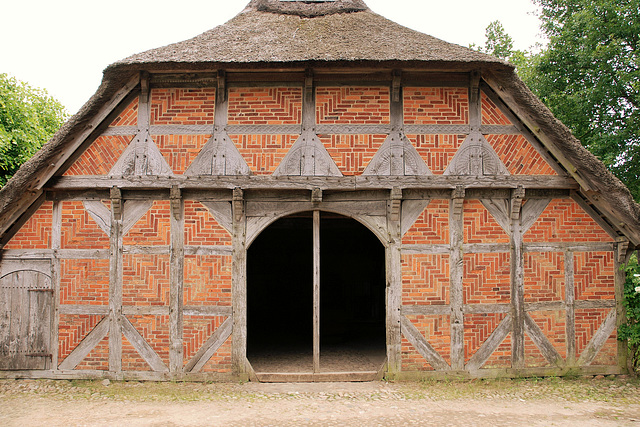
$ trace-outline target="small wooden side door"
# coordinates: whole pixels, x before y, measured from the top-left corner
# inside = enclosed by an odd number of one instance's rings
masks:
[[[51,348],[51,331],[53,307],[53,293],[51,275],[51,265],[49,261],[27,261],[16,263],[3,263],[0,273],[0,337],[0,370],[29,370],[50,369],[52,355]]]

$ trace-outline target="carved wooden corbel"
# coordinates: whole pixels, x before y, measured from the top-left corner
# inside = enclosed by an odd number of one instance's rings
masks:
[[[622,237],[621,237],[617,239],[616,240],[618,248],[618,262],[621,264],[625,264],[627,261],[627,255],[629,250],[630,242],[626,238]]]
[[[242,189],[238,187],[233,189],[233,209],[234,221],[237,222],[241,221],[242,217],[244,213],[244,209],[243,202],[244,194]]]
[[[518,186],[517,189],[512,190],[511,201],[511,211],[510,216],[511,220],[517,220],[520,218],[520,214],[523,202],[525,195],[525,190],[523,186]]]
[[[311,200],[314,205],[318,205],[322,202],[323,194],[322,189],[318,188],[313,188],[311,196]]]
[[[120,189],[116,187],[112,187],[110,190],[111,207],[113,216],[115,220],[122,220],[122,210],[123,212],[122,205],[122,194]]]
[[[173,215],[176,220],[179,220],[181,215],[181,189],[175,185],[170,188],[170,198],[171,210]]]
[[[459,219],[462,217],[463,211],[463,205],[466,192],[464,186],[458,185],[452,192],[452,211],[454,218]]]
[[[390,219],[393,221],[400,221],[400,211],[402,199],[402,189],[397,187],[393,187],[390,194],[391,204],[391,212]]]

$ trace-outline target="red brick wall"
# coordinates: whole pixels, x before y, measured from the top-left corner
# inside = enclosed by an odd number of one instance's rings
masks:
[[[386,135],[341,135],[321,136],[320,140],[331,156],[344,176],[361,175],[369,163],[386,139]]]
[[[512,124],[509,119],[505,116],[490,98],[483,92],[481,92],[482,118],[482,123],[490,125],[510,125]]]
[[[524,254],[524,296],[525,302],[557,302],[565,300],[565,277],[564,254],[556,252],[533,252]]]
[[[222,256],[186,255],[184,263],[184,306],[231,306],[231,256]]]
[[[464,304],[510,303],[511,294],[510,287],[510,253],[487,253],[483,254],[464,254],[464,271],[463,275],[464,299]]]
[[[528,312],[536,324],[551,343],[555,349],[563,358],[567,358],[566,327],[566,314],[565,310],[551,310],[549,311],[534,311]],[[550,366],[538,348],[526,334],[525,347],[525,365],[528,367],[539,367]]]
[[[413,88],[407,87],[403,89],[404,101],[404,118],[405,124],[441,124],[445,125],[462,124],[467,124],[469,121],[469,111],[468,88]]]
[[[302,104],[302,88],[282,88],[230,88],[228,94],[229,98],[228,107],[228,125],[258,125],[281,124],[301,124]]]
[[[103,316],[89,315],[77,315],[61,314],[59,319],[58,344],[59,363],[63,362],[76,347],[97,324],[102,320]],[[108,370],[108,338],[105,338],[88,356],[77,369],[95,369]],[[103,345],[106,340],[106,349]]]
[[[53,205],[52,202],[45,202],[42,205],[9,241],[3,249],[45,249],[50,248],[51,243],[52,209]]]
[[[212,135],[154,135],[153,139],[159,150],[170,167],[174,174],[182,175],[197,156],[208,141]]]
[[[229,135],[251,170],[255,175],[271,175],[277,167],[300,135]]]
[[[129,315],[127,318],[146,341],[153,349],[167,366],[169,365],[169,316],[140,315]],[[124,344],[127,340],[123,338],[123,370],[151,370],[149,366],[130,345],[126,346]]]
[[[576,300],[615,300],[615,284],[614,279],[615,275],[614,266],[613,252],[580,252],[575,254],[574,280],[575,286],[575,296]]]
[[[169,201],[165,200],[155,201],[150,209],[136,223],[123,238],[124,245],[140,245],[145,246],[166,245],[170,245],[170,210]]]
[[[493,332],[504,318],[506,317],[506,313],[494,313],[490,314],[464,314],[465,350],[465,362],[468,362],[481,346]],[[511,351],[509,338],[508,336],[493,354],[491,359],[482,367],[503,367],[511,365]]]
[[[450,363],[450,349],[451,345],[450,330],[450,316],[446,315],[415,315],[417,316],[406,316],[424,337],[426,337],[429,343],[444,359],[448,363]],[[426,371],[433,370],[433,367],[417,352],[412,344],[403,336],[401,346],[401,351],[402,369],[410,371]]]
[[[226,319],[225,317],[185,316],[184,315],[183,343],[184,361],[185,365],[191,360],[209,338],[220,326]],[[205,365],[202,372],[211,372],[226,373],[231,372],[231,336],[218,350]]]
[[[558,175],[528,141],[522,135],[486,135],[486,139],[495,151],[511,175]]]
[[[63,175],[66,176],[89,175],[107,175],[135,136],[129,135],[127,136],[102,136],[96,139],[84,153],[73,164]]]
[[[169,255],[143,254],[125,254],[123,257],[123,305],[154,306],[165,306],[169,305]]]
[[[465,200],[463,205],[464,213],[464,243],[508,243],[511,239],[479,200]]]
[[[613,240],[575,201],[567,199],[557,199],[552,201],[535,223],[527,232],[524,236],[524,242],[612,242]]]
[[[318,87],[316,91],[316,123],[321,124],[390,124],[390,96],[388,87]]]
[[[577,309],[575,312],[576,351],[579,358],[593,336],[612,309],[606,308],[604,309]],[[603,348],[598,354],[592,365],[602,364],[607,365],[617,365],[617,343],[616,339],[617,335],[615,329]]]
[[[402,244],[448,244],[450,239],[449,236],[449,200],[433,199],[428,206],[403,237]]]
[[[427,165],[430,171],[436,175],[442,175],[450,163],[452,159],[464,141],[466,137],[465,135],[406,135]]]
[[[431,254],[420,254],[406,255],[402,255],[402,304],[407,305],[442,305],[449,304],[449,255]]]
[[[150,125],[214,125],[215,99],[216,88],[184,89],[153,89],[150,96],[151,110]]]
[[[220,245],[231,246],[231,234],[218,223],[208,209],[201,202],[186,200],[184,203],[184,220],[185,224],[184,245],[216,246]]]
[[[135,126],[137,123],[138,115],[138,111],[139,101],[136,97],[123,112],[110,124],[110,127],[125,126]]]
[[[95,305],[108,305],[109,291],[109,273],[110,269],[109,260],[87,259],[81,260],[61,259],[60,286],[60,304]]]
[[[110,246],[109,236],[99,227],[95,221],[85,209],[83,203],[79,201],[66,201],[62,203],[61,222],[61,249],[108,249]]]

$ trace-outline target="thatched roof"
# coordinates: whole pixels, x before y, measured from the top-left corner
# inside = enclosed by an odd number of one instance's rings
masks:
[[[409,68],[431,70],[479,71],[533,133],[537,134],[550,151],[562,153],[564,166],[574,178],[583,185],[581,192],[603,213],[614,226],[632,240],[634,245],[640,246],[640,206],[634,202],[627,188],[605,168],[603,164],[587,151],[562,123],[556,120],[550,112],[517,77],[512,66],[490,56],[405,28],[369,10],[362,0],[310,1],[252,0],[244,10],[228,22],[189,40],[144,52],[114,63],[105,70],[102,84],[96,93],[75,116],[70,119],[43,149],[22,167],[0,192],[0,236],[4,234],[13,221],[35,200],[51,177],[62,172],[55,170],[73,150],[74,139],[86,132],[89,121],[107,107],[111,99],[133,77],[144,71],[214,70],[222,68],[275,68],[342,67]]]

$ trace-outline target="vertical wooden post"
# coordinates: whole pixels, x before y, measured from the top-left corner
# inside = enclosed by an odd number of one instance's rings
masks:
[[[53,311],[50,340],[50,348],[52,356],[51,363],[51,369],[57,370],[59,356],[58,352],[59,348],[58,344],[59,324],[60,283],[61,265],[61,261],[58,252],[61,246],[61,202],[54,200],[52,211],[52,224],[51,247],[53,251],[52,267]]]
[[[314,210],[313,213],[313,373],[320,373],[320,210]]]
[[[624,296],[624,290],[626,279],[626,274],[624,267],[628,261],[631,254],[627,257],[628,242],[616,244],[616,250],[614,254],[615,284],[616,312],[616,326],[619,327],[627,322],[626,310],[623,304]],[[628,362],[629,358],[627,342],[618,340],[618,365],[621,372],[628,372],[629,367]]]
[[[567,366],[575,366],[577,358],[576,353],[575,317],[575,283],[574,279],[575,261],[574,252],[570,251],[566,251],[564,255],[565,277],[565,300],[566,322],[566,335],[567,357]]]
[[[386,329],[387,351],[387,376],[392,379],[401,371],[401,308],[402,282],[401,259],[401,207],[402,191],[398,188],[393,188],[391,193],[387,208],[388,244],[386,250],[386,275],[387,279],[386,308],[387,312]]]
[[[459,187],[453,191],[450,203],[450,214],[449,218],[450,226],[450,258],[449,262],[450,268],[450,304],[451,314],[450,323],[451,345],[451,366],[452,370],[463,370],[465,358],[464,349],[464,316],[463,309],[464,305],[463,290],[464,258],[463,250],[464,236],[464,223],[463,206],[465,194],[465,188]]]
[[[524,196],[520,194],[520,190],[514,190],[511,199],[511,238],[510,242],[511,290],[512,339],[512,368],[517,369],[525,368],[525,318],[524,295],[524,246],[521,216],[514,216],[515,211],[520,209],[515,209],[514,204],[521,204]]]
[[[134,140],[136,144],[135,149],[135,175],[138,176],[145,175],[147,171],[149,153],[147,151],[148,147],[146,139],[143,139],[143,132],[148,132],[150,124],[150,105],[149,101],[150,97],[149,78],[148,73],[143,72],[141,76],[141,92],[139,96],[137,124],[138,130],[138,137]],[[148,134],[144,137],[148,139]]]
[[[241,188],[235,188],[233,192],[232,210],[233,214],[232,239],[232,309],[233,315],[232,350],[232,366],[234,374],[240,377],[245,377],[247,372],[246,359],[247,335],[247,294],[246,271],[246,221],[244,201],[244,196]]]
[[[112,187],[110,192],[111,206],[110,260],[109,295],[109,371],[116,373],[120,373],[122,369],[122,330],[121,317],[122,313],[123,281],[123,202],[120,189]]]
[[[181,372],[183,369],[183,301],[184,259],[184,202],[182,198],[180,189],[175,185],[170,191],[171,217],[171,237],[170,260],[170,303],[169,317],[170,329],[170,372]]]

